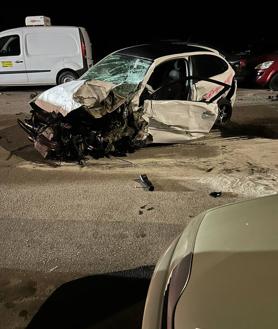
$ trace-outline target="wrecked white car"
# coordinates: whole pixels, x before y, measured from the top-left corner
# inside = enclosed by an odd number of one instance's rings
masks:
[[[214,49],[181,42],[165,42],[157,44],[148,44],[135,46],[119,50],[107,56],[92,67],[78,80],[72,81],[47,90],[31,101],[32,117],[23,121],[19,121],[20,126],[27,132],[35,147],[44,157],[81,160],[89,154],[95,158],[110,154],[123,154],[151,142],[170,143],[178,143],[207,134],[216,122],[223,126],[230,119],[236,91],[235,73],[229,63]]]

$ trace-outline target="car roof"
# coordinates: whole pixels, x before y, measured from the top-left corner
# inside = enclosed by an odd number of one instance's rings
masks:
[[[214,53],[217,53],[217,51],[211,48],[199,45],[197,45],[185,42],[157,42],[159,43],[154,43],[142,44],[129,47],[119,50],[114,53],[120,54],[140,57],[153,60],[164,56],[177,54],[181,53],[206,51]]]

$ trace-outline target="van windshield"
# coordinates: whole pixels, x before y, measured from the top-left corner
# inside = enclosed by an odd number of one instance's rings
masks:
[[[106,57],[102,60],[97,63],[88,70],[80,79],[85,80],[98,80],[110,82],[117,85],[117,93],[122,96],[126,96],[130,93],[135,91],[139,83],[143,80],[146,73],[152,62],[151,60],[126,55],[118,54],[111,54]]]

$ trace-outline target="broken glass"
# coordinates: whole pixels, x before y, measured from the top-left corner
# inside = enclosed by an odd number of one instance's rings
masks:
[[[87,80],[98,80],[110,82],[117,85],[116,92],[122,96],[126,96],[130,93],[135,91],[139,83],[143,80],[146,73],[152,63],[151,60],[130,56],[118,54],[111,54],[96,64],[87,71],[80,79]]]

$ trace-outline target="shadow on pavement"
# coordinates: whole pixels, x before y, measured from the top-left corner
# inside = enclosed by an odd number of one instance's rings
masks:
[[[0,91],[3,92],[7,92],[5,93],[12,92],[37,92],[39,93],[44,91],[52,87],[55,87],[52,85],[46,85],[44,86],[14,86],[4,87],[0,87]]]
[[[265,123],[242,124],[234,123],[236,122],[231,122],[226,126],[220,129],[221,135],[221,136],[225,138],[234,137],[239,137],[251,139],[254,138],[264,138],[277,139],[278,137],[278,122],[276,123],[271,122]]]
[[[153,270],[153,266],[149,266],[136,269],[102,275],[97,275],[81,278],[64,284],[54,291],[41,307],[29,324],[26,329],[59,329],[114,329],[118,328],[125,329],[137,329],[141,328],[142,319],[145,301],[150,280]]]

